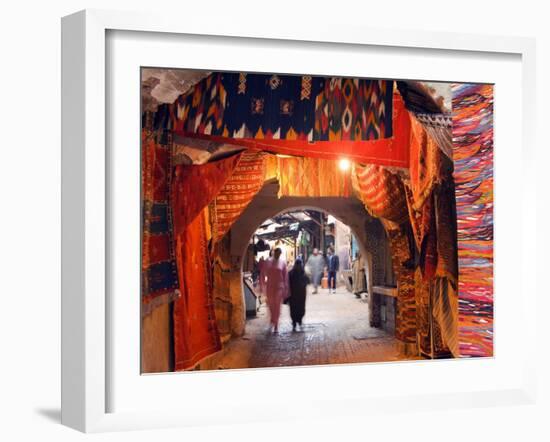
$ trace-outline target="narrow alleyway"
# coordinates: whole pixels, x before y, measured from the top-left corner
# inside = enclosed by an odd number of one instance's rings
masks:
[[[272,367],[391,361],[409,359],[399,352],[398,342],[392,335],[382,330],[368,326],[368,306],[366,300],[357,298],[343,287],[339,288],[336,294],[328,294],[328,290],[320,289],[318,294],[312,294],[309,286],[303,330],[292,331],[288,306],[283,306],[279,334],[274,334],[269,331],[269,313],[265,304],[261,305],[257,317],[247,320],[245,336],[233,339],[225,346],[218,368],[222,369]]]

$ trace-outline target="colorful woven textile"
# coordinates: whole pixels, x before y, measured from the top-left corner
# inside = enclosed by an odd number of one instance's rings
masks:
[[[355,164],[352,173],[352,181],[354,190],[357,194],[367,210],[372,216],[386,219],[397,223],[401,223],[407,220],[408,216],[404,186],[400,177],[390,172],[386,168],[372,164],[365,165]]]
[[[485,356],[493,356],[493,86],[476,84],[453,84],[453,154],[457,220],[459,281],[458,286],[459,310],[459,352],[462,357]]]
[[[448,114],[415,114],[414,117],[424,128],[428,134],[435,142],[440,149],[448,158],[452,159],[453,144],[452,141],[452,115]]]
[[[277,176],[279,183],[279,197],[285,196],[298,197],[349,197],[351,194],[351,180],[350,173],[339,170],[338,163],[333,160],[327,160],[316,158],[312,158],[291,157],[289,158],[278,158],[278,171]]]
[[[142,192],[142,215],[143,219],[142,236],[142,260],[141,277],[142,313],[146,314],[150,312],[152,307],[175,299],[178,295],[178,284],[176,266],[173,245],[171,208],[169,202],[170,172],[170,148],[171,136],[163,131],[150,132],[145,129],[142,133],[142,174],[141,178]]]
[[[228,104],[227,100],[228,96],[224,79],[224,74],[218,73],[214,73],[195,84],[187,94],[179,96],[171,110],[170,117],[173,122],[172,130],[211,135],[223,135],[226,131],[225,111]]]
[[[212,271],[208,248],[206,224],[207,209],[192,220],[185,230],[176,236],[176,253],[178,265],[178,274],[181,290],[181,296],[175,301],[173,314],[174,322],[174,344],[175,366],[176,371],[192,368],[205,357],[221,349],[221,343],[216,322],[212,286]]]
[[[420,260],[419,264],[421,268],[425,280],[427,281],[434,277],[436,273],[438,260],[438,252],[437,231],[435,215],[435,209],[434,196],[430,194],[430,198],[425,203],[423,207],[422,218],[422,229],[426,232],[421,245],[420,252]]]
[[[239,161],[232,174],[216,197],[214,204],[214,219],[213,234],[215,243],[224,236],[261,188],[263,186],[266,170],[266,163],[265,154],[261,152],[245,151],[241,156]]]
[[[405,185],[405,194],[407,202],[407,207],[409,215],[409,219],[414,240],[417,249],[420,250],[423,242],[428,230],[431,213],[431,204],[426,204],[419,210],[415,210],[413,201],[412,192],[409,186]]]
[[[394,94],[393,101],[393,114],[394,136],[387,138],[382,138],[365,141],[359,140],[311,141],[288,130],[286,139],[276,138],[248,138],[238,137],[232,138],[225,132],[221,135],[216,135],[217,132],[207,133],[210,129],[200,131],[200,123],[197,130],[188,132],[188,125],[177,117],[189,114],[180,110],[180,99],[174,103],[159,106],[156,113],[152,114],[148,113],[144,114],[143,124],[156,130],[163,129],[171,130],[175,138],[175,164],[203,163],[207,159],[227,151],[244,148],[297,156],[305,156],[329,159],[337,159],[344,157],[358,161],[405,168],[409,167],[410,117],[399,94]]]
[[[412,195],[413,208],[416,210],[420,209],[426,200],[431,194],[435,185],[441,181],[442,158],[441,151],[436,142],[428,133],[423,126],[415,117],[411,116],[410,159],[410,184]]]
[[[416,113],[433,114],[437,114],[442,112],[441,106],[437,103],[428,92],[425,85],[420,82],[412,81],[396,81],[397,87],[405,102],[406,108],[412,112]]]
[[[437,239],[437,267],[435,272],[436,276],[447,279],[453,283],[457,283],[458,275],[457,236],[457,229],[455,201],[455,195],[453,183],[449,180],[437,188],[434,193],[435,235]]]
[[[436,358],[449,356],[450,353],[455,357],[459,357],[458,348],[458,330],[457,319],[458,315],[457,294],[446,278],[434,278],[428,281],[424,279],[419,266],[415,272],[416,324],[417,328],[417,338],[419,349],[423,354]]]
[[[446,278],[436,277],[430,284],[430,292],[433,316],[434,318],[434,356],[440,356],[450,352],[455,358],[460,356],[458,341],[458,296],[453,282]]]
[[[455,200],[453,186],[450,176],[441,184],[434,188],[430,197],[426,199],[419,210],[415,210],[411,190],[406,186],[405,190],[410,222],[416,247],[420,252],[419,265],[426,280],[434,276],[445,277],[456,283],[458,277]]]
[[[180,234],[200,212],[215,198],[234,171],[241,158],[241,153],[225,159],[212,162],[202,165],[179,165],[174,168],[174,177],[172,187],[172,198],[175,233]]]
[[[427,355],[431,354],[430,316],[431,312],[430,297],[430,287],[429,282],[424,281],[423,275],[420,267],[417,267],[414,275],[415,285],[416,317],[417,339],[418,346],[420,351]]]
[[[268,74],[238,73],[213,73],[194,86],[191,92],[178,98],[174,111],[176,120],[173,129],[191,133],[239,138],[295,140],[299,139],[311,141],[372,140],[392,137],[392,103],[393,81]]]
[[[289,155],[330,159],[339,159],[343,157],[362,162],[399,167],[409,167],[410,117],[400,96],[395,94],[393,100],[393,122],[395,129],[394,137],[367,141],[312,141],[300,139],[275,139],[229,138],[225,136],[194,134],[182,132],[174,132],[179,136],[189,139],[193,137],[211,142],[215,141],[220,145],[238,145],[250,149]]]
[[[407,265],[411,259],[409,241],[406,234],[400,230],[393,230],[388,232],[389,239],[392,257],[392,264],[397,280],[398,292],[396,308],[397,307],[395,323],[396,330],[395,331],[397,338],[406,343],[416,343],[417,327],[415,289],[414,270]]]
[[[313,77],[311,81],[320,83],[321,90],[315,97],[315,119],[312,141],[370,140],[390,137],[392,133],[392,111],[393,81],[355,79],[345,78],[323,78]]]

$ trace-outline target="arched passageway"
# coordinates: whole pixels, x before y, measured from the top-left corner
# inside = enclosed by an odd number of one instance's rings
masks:
[[[237,268],[237,275],[232,278],[237,284],[232,301],[236,310],[232,324],[233,334],[239,335],[244,332],[244,312],[242,300],[242,279],[240,273],[242,269],[242,257],[251,237],[258,226],[265,220],[290,209],[299,207],[321,209],[331,214],[349,227],[355,234],[362,251],[368,256],[365,222],[369,220],[375,221],[369,216],[361,202],[354,197],[345,198],[337,197],[323,197],[319,198],[301,197],[278,197],[279,184],[275,179],[266,183],[234,225],[230,232],[231,244],[230,248],[232,259]]]
[[[281,333],[276,339],[267,332],[269,313],[265,304],[260,304],[257,315],[254,319],[246,320],[243,279],[243,258],[256,230],[265,220],[297,209],[323,211],[331,215],[349,228],[356,240],[366,268],[367,282],[371,292],[375,281],[379,284],[385,279],[373,280],[374,270],[388,276],[386,282],[395,284],[388,241],[380,221],[370,216],[366,211],[363,204],[355,197],[278,197],[279,183],[275,180],[269,180],[261,189],[230,230],[225,241],[226,262],[231,262],[231,267],[224,275],[229,282],[229,297],[225,299],[225,307],[230,307],[230,321],[220,321],[220,329],[225,330],[223,351],[201,363],[201,369],[259,367],[401,360],[408,358],[400,342],[395,337],[395,298],[389,296],[384,303],[389,308],[384,312],[391,329],[385,329],[380,323],[374,324],[370,312],[373,296],[358,298],[342,284],[338,287],[336,296],[328,294],[328,290],[320,290],[319,294],[311,295],[312,287],[308,287],[306,322],[301,334],[292,334],[287,309],[283,309]],[[389,292],[395,292],[395,287],[388,287]]]

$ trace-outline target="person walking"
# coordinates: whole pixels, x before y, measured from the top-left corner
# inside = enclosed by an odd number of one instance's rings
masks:
[[[328,283],[329,293],[336,293],[336,277],[339,270],[339,257],[334,254],[332,247],[327,248],[327,253],[328,259],[327,257],[328,277]]]
[[[352,263],[352,290],[356,297],[361,298],[361,294],[367,291],[366,282],[365,267],[365,263],[361,254],[358,250]]]
[[[318,286],[320,285],[323,272],[325,266],[325,262],[323,256],[319,252],[318,248],[314,248],[312,253],[309,257],[306,263],[306,271],[311,277],[311,281],[313,285],[314,289],[312,295],[318,293]]]
[[[288,302],[290,309],[290,314],[292,322],[293,331],[295,331],[298,324],[302,330],[302,320],[305,314],[306,290],[309,283],[309,278],[305,273],[303,263],[301,259],[297,259],[289,273],[289,279],[290,295]]]
[[[287,264],[281,256],[282,252],[280,248],[276,248],[273,253],[273,257],[268,259],[262,266],[260,280],[261,287],[263,288],[262,292],[266,293],[267,303],[270,313],[270,322],[271,328],[274,333],[278,333],[278,326],[282,302],[288,297],[289,293]]]

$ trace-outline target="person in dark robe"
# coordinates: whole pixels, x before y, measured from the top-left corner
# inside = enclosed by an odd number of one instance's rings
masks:
[[[308,283],[310,282],[308,277],[305,273],[303,263],[301,259],[297,259],[289,273],[289,278],[290,296],[288,300],[293,329],[294,332],[298,324],[302,329],[302,320],[305,314],[306,291]]]

